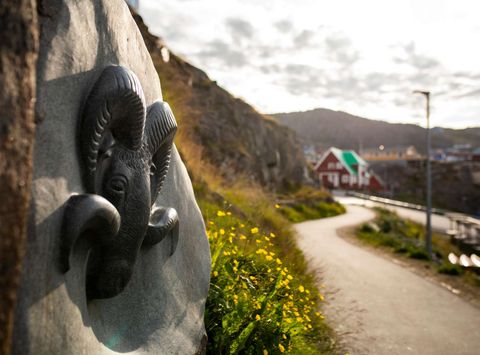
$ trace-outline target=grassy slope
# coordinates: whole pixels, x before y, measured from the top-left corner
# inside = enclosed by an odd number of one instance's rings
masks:
[[[175,141],[192,180],[196,197],[206,222],[213,260],[211,285],[206,307],[206,325],[209,338],[208,349],[210,353],[262,353],[264,349],[270,354],[285,352],[303,354],[336,352],[334,336],[320,312],[322,297],[317,288],[314,275],[307,270],[307,263],[301,251],[297,248],[290,221],[275,207],[275,196],[247,176],[237,174],[235,181],[227,180],[217,167],[205,159],[203,154],[205,142],[199,141],[195,131],[196,126],[192,119],[202,114],[198,106],[190,104],[198,99],[184,82],[177,80],[179,74],[188,70],[189,63],[178,61],[175,66],[163,66],[157,39],[149,34],[136,17],[140,26],[155,65],[161,79],[164,98],[172,107],[179,124],[179,129]],[[295,196],[295,192],[289,191],[288,196]],[[322,199],[329,197],[323,193]]]

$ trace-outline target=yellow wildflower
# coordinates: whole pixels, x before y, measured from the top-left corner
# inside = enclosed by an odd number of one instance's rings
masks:
[[[226,216],[231,216],[232,214],[230,211],[226,213],[228,215]]]
[[[279,344],[279,349],[281,353],[284,353],[285,351],[285,349],[283,345],[281,344]]]
[[[226,215],[224,211],[219,211],[221,210],[217,211],[217,215],[218,217],[222,217]]]
[[[280,206],[279,204],[275,204],[275,208],[277,209],[281,207]]]
[[[274,233],[270,233],[270,236],[271,238],[275,238],[275,234]]]
[[[257,314],[255,317],[255,318],[258,322],[261,318],[260,315]]]
[[[245,240],[246,238],[246,236],[242,234],[240,234],[239,239],[241,240]]]
[[[213,274],[214,277],[217,277],[218,275],[218,271],[214,271]]]
[[[273,260],[273,257],[269,255],[268,255],[265,257],[267,261],[269,261]]]
[[[298,290],[302,293],[306,290],[304,288],[301,284],[298,288]]]
[[[251,229],[251,233],[253,234],[257,234],[259,231],[260,230],[256,227],[255,227]]]
[[[225,233],[225,231],[222,227],[220,230],[220,235],[224,235]]]
[[[263,355],[268,355],[268,351],[265,349],[263,349]]]
[[[279,266],[280,265],[282,264],[282,261],[278,258],[277,257],[276,262]]]

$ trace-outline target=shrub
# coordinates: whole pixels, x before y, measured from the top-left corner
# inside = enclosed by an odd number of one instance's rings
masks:
[[[438,272],[442,274],[444,274],[456,276],[461,274],[462,272],[462,270],[460,266],[451,264],[452,263],[446,262],[444,263],[442,263],[437,269]]]
[[[422,249],[415,247],[409,247],[408,250],[407,254],[410,258],[422,260],[430,260],[430,258],[426,251],[423,249]]]
[[[323,298],[313,285],[304,283],[302,277],[288,268],[280,257],[274,243],[277,236],[273,233],[264,233],[256,227],[249,225],[229,212],[217,211],[216,215],[207,221],[207,230],[212,254],[212,270],[210,291],[206,306],[205,320],[209,341],[207,349],[210,354],[277,354],[285,352],[304,354],[314,354],[331,349],[331,342],[328,335],[328,329],[323,323],[323,316],[318,310],[318,304]]]

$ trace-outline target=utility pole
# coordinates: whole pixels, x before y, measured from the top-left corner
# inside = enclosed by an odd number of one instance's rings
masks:
[[[417,94],[421,94],[425,96],[426,100],[426,118],[427,122],[426,133],[427,137],[426,138],[427,144],[426,163],[427,171],[426,175],[427,185],[427,194],[426,225],[426,249],[429,257],[432,258],[432,232],[431,221],[432,199],[432,187],[430,151],[431,144],[430,123],[430,91],[417,91],[417,90],[412,93]]]

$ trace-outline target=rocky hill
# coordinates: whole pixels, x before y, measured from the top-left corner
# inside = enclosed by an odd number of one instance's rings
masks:
[[[192,173],[220,175],[228,181],[243,179],[252,180],[274,189],[279,189],[300,184],[303,180],[305,161],[295,134],[291,129],[279,124],[273,119],[257,112],[249,105],[220,87],[203,72],[168,50],[166,44],[159,38],[151,34],[139,15],[133,14],[140,29],[160,77],[164,98],[172,107],[178,121],[179,129],[176,142],[183,157]]]
[[[337,146],[346,149],[372,148],[382,145],[389,146],[415,146],[419,151],[424,152],[425,140],[425,129],[419,126],[411,124],[393,124],[382,121],[372,120],[356,116],[343,112],[324,109],[316,109],[310,111],[274,114],[275,119],[296,131],[300,139],[305,143],[317,144],[324,147]],[[456,144],[470,143],[474,146],[480,144],[480,127],[459,130],[438,128],[432,129],[432,147],[444,148]]]

